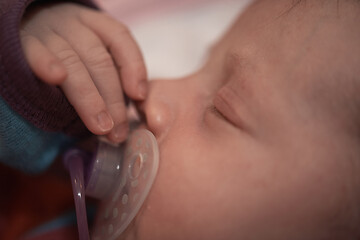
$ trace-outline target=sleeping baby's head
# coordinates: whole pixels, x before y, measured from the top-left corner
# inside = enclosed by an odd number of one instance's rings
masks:
[[[278,0],[255,1],[237,20],[230,30],[211,50],[208,60],[202,69],[190,76],[172,81],[151,81],[149,96],[139,107],[145,112],[148,128],[157,136],[160,152],[160,166],[153,186],[141,210],[120,239],[165,240],[173,239],[206,239],[279,240],[358,239],[360,235],[360,90],[360,2],[353,0],[310,0],[306,1]]]

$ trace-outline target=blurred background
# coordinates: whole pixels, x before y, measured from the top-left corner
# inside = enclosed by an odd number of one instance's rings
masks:
[[[147,0],[97,0],[98,4],[115,18],[128,26],[142,49],[147,66],[149,78],[174,78],[183,76],[192,73],[202,64],[205,59],[208,48],[216,41],[235,19],[251,0]]]

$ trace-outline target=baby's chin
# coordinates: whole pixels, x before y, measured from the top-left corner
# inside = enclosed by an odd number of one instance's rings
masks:
[[[142,207],[135,221],[129,230],[122,239],[161,240],[166,240],[170,239],[175,240],[181,240],[185,239],[192,240],[202,239],[215,240],[222,239],[222,237],[226,237],[225,239],[230,239],[231,232],[236,233],[236,226],[231,226],[229,219],[234,218],[234,211],[231,215],[229,208],[221,206],[216,209],[216,203],[210,199],[207,204],[206,200],[209,196],[202,195],[198,197],[196,192],[190,193],[182,193],[176,194],[176,192],[168,188],[165,194],[160,189],[166,186],[157,186],[152,190],[145,203]],[[224,232],[229,234],[228,237]]]

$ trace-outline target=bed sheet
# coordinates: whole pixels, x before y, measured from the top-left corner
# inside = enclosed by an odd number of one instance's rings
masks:
[[[240,13],[241,13],[252,0],[186,0],[180,1],[168,0],[98,0],[99,5],[105,9],[114,17],[128,26],[140,46],[143,53],[148,71],[149,78],[177,78],[191,73],[198,69],[206,58],[207,51],[226,30]]]

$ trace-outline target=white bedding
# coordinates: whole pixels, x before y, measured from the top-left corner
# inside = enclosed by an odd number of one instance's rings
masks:
[[[149,78],[177,78],[191,73],[197,69],[201,64],[206,56],[207,49],[215,42],[251,0],[184,0],[182,1],[164,0],[98,0],[99,4],[114,17],[128,26],[139,44],[144,56],[148,71]]]

